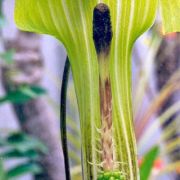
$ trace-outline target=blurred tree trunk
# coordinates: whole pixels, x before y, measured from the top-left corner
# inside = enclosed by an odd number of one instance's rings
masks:
[[[166,83],[172,76],[180,67],[180,33],[176,33],[171,35],[164,38],[161,45],[156,57],[156,67],[157,87],[159,91],[160,91]],[[165,111],[176,102],[180,100],[180,92],[175,92],[162,107],[160,113],[164,112]],[[180,150],[178,144],[177,146],[173,151],[169,153],[170,159],[174,162],[180,160]],[[164,130],[175,121],[176,117],[180,117],[180,111],[179,111],[170,118],[168,120],[162,127]],[[176,138],[178,138],[179,134],[179,130],[178,123],[174,128],[174,130],[171,136],[167,139],[165,139],[166,143]]]
[[[35,179],[40,180],[64,180],[64,169],[62,153],[60,142],[60,135],[58,121],[48,104],[44,97],[39,97],[24,104],[13,105],[16,114],[19,120],[19,123],[23,131],[40,139],[47,146],[49,150],[47,155],[43,155],[40,161],[40,163],[45,171],[41,174],[36,176]],[[19,31],[17,35],[16,39],[6,42],[5,45],[6,50],[14,48],[16,51],[14,58],[15,61],[13,65],[9,66],[3,67],[3,84],[7,92],[12,88],[24,84],[35,85],[39,85],[40,82],[43,75],[43,62],[40,50],[40,40],[39,36],[31,33],[23,32]]]

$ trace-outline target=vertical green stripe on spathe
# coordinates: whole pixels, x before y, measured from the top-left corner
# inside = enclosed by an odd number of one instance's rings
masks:
[[[110,77],[112,90],[113,122],[113,132],[114,152],[117,164],[117,170],[127,173],[127,179],[134,180],[139,179],[137,164],[135,135],[134,137],[131,96],[131,53],[133,45],[136,39],[153,24],[156,14],[158,0],[16,0],[15,7],[15,19],[18,27],[24,30],[40,33],[49,34],[55,37],[62,42],[67,50],[71,65],[73,74],[79,109],[81,129],[81,134],[83,165],[83,173],[84,179],[90,180],[91,179],[96,180],[98,175],[99,168],[98,164],[102,163],[99,148],[100,133],[98,129],[101,127],[100,115],[99,82],[99,73],[97,56],[93,41],[93,11],[96,5],[101,2],[107,4],[110,9],[111,14],[113,37],[111,45],[111,50],[109,59],[110,65]],[[171,0],[161,0],[161,9],[166,31],[176,30],[180,30],[179,19],[179,0],[175,0],[171,3],[167,4]],[[169,9],[167,12],[167,6]]]

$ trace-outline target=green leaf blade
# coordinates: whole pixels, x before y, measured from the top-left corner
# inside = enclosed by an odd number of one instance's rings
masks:
[[[39,158],[40,157],[37,151],[36,151],[32,149],[33,150],[30,150],[23,152],[16,150],[11,150],[0,154],[1,157],[5,159],[11,159],[16,158],[14,159],[19,158],[29,158],[35,160]]]
[[[143,160],[143,164],[141,165],[140,172],[140,176],[142,180],[148,180],[149,177],[151,173],[154,163],[154,162],[156,159],[159,153],[159,148],[160,147],[156,146],[152,148],[145,156]]]
[[[6,144],[15,150],[19,151],[19,153],[25,153],[31,150],[36,150],[42,153],[47,153],[47,151],[48,151],[46,146],[40,141],[30,136],[25,135],[27,134],[19,133],[14,133],[9,136],[8,136],[6,140]]]
[[[20,164],[20,165],[15,167],[11,169],[7,172],[7,179],[11,179],[13,180],[18,177],[28,173],[37,174],[41,172],[42,172],[42,170],[39,165],[36,164],[31,162],[26,162],[28,163]]]
[[[16,104],[26,103],[27,102],[40,96],[45,94],[46,93],[45,89],[42,88],[38,86],[22,86],[20,87],[15,90],[9,91],[6,96],[0,97],[0,104],[4,103],[9,102]]]

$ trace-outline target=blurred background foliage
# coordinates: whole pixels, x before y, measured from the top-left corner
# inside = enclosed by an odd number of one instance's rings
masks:
[[[13,12],[13,0],[0,0],[0,60],[0,81],[2,87],[0,99],[0,179],[4,180],[9,179],[28,180],[32,179],[43,180],[55,180],[64,179],[64,169],[59,129],[60,90],[62,78],[62,74],[66,55],[64,48],[53,39],[47,36],[42,36],[29,33],[21,32],[12,26],[13,22],[13,17],[8,15]],[[162,35],[161,22],[158,18],[155,25],[137,41],[133,53],[132,77],[133,89],[133,100],[134,122],[138,148],[138,155],[141,179],[144,180],[176,180],[180,179],[180,141],[179,137],[180,109],[180,73],[179,69],[180,65],[180,33],[169,34],[165,36]],[[72,180],[81,180],[81,147],[77,104],[72,77],[70,74],[70,80],[68,85],[67,110],[67,125],[69,154],[71,167]],[[6,124],[17,124],[14,126],[10,128]],[[4,119],[9,116],[11,119]],[[8,109],[3,107],[8,105]]]

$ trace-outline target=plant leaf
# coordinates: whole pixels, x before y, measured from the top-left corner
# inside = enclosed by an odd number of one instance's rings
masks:
[[[160,0],[161,10],[162,19],[163,23],[164,30],[162,30],[166,33],[172,32],[176,32],[180,31],[180,1],[178,0]]]
[[[37,97],[46,93],[46,92],[43,88],[36,86],[22,86],[17,89],[9,92],[8,93],[8,94],[2,97],[0,97],[0,104],[2,103],[9,102],[17,104],[22,103],[28,102],[28,101],[33,99]]]
[[[6,24],[6,20],[4,16],[0,15],[0,28],[3,28]]]
[[[145,156],[143,160],[143,162],[140,169],[140,179],[144,180],[148,180],[149,177],[151,173],[153,166],[154,162],[156,159],[159,153],[159,148],[160,147],[156,146],[152,148]]]
[[[0,53],[0,58],[2,58],[7,64],[11,64],[13,62],[13,58],[15,53],[15,50],[13,49],[11,49],[7,51],[1,54]]]
[[[6,142],[7,145],[12,146],[10,147],[16,150],[20,153],[24,153],[28,152],[28,151],[33,149],[43,153],[46,153],[47,151],[47,149],[45,145],[40,141],[30,136],[28,136],[22,133],[15,133],[11,134],[11,135],[7,137]]]
[[[34,160],[39,158],[39,153],[35,150],[29,150],[24,152],[16,150],[11,150],[0,154],[1,157],[5,159],[20,158],[27,158],[34,159]]]
[[[6,180],[6,175],[3,164],[2,158],[0,158],[0,175],[1,179]]]
[[[14,178],[21,176],[28,173],[36,174],[41,172],[42,170],[37,164],[29,162],[23,164],[19,164],[21,165],[15,167],[11,169],[7,172],[7,177],[8,179],[12,179],[14,180]]]

